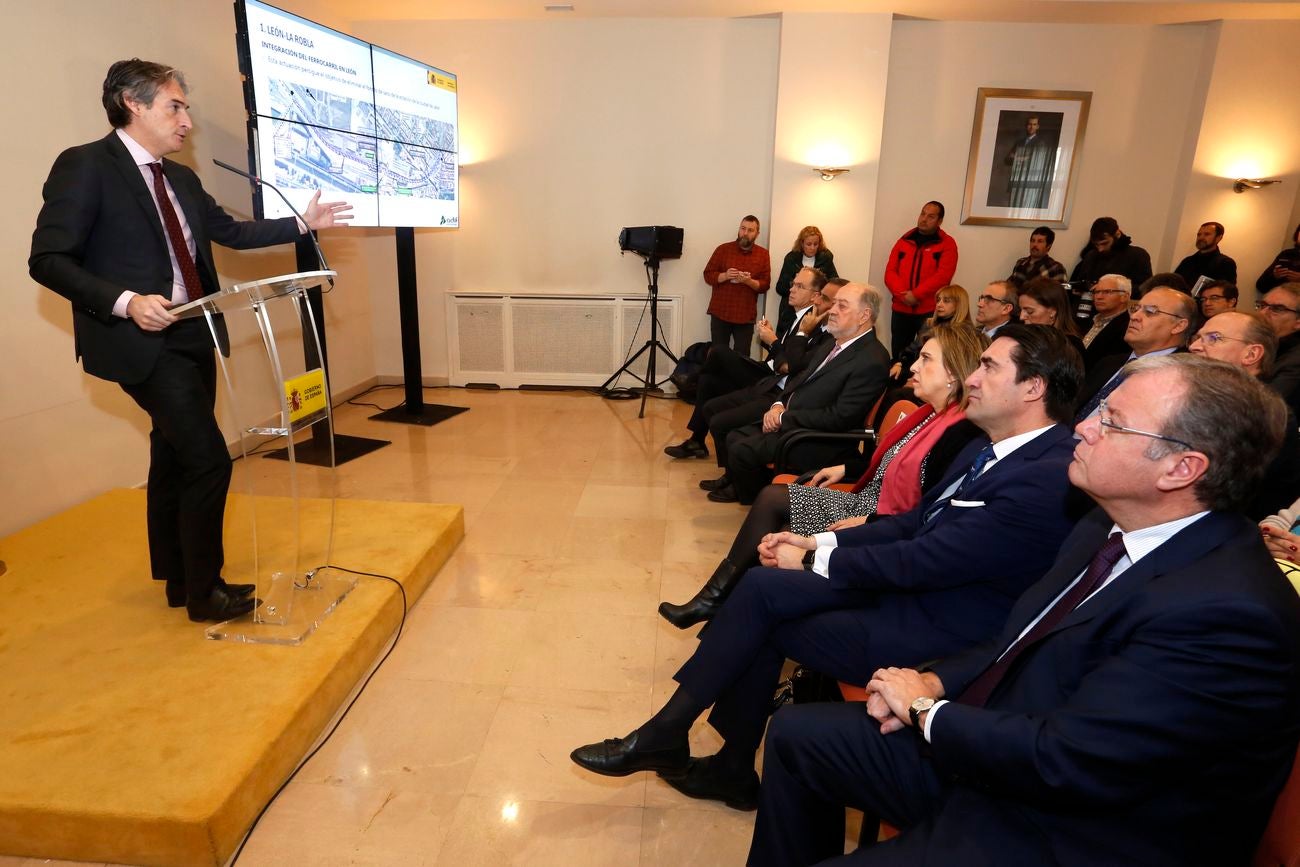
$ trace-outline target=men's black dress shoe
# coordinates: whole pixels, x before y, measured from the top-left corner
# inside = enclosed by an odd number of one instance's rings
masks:
[[[227,594],[234,596],[247,596],[253,593],[256,588],[256,584],[244,583],[232,584],[228,583],[222,578],[217,578],[217,585],[224,589]]]
[[[666,782],[675,789],[691,798],[721,801],[733,809],[751,811],[757,808],[760,781],[757,774],[751,769],[747,774],[737,777],[722,774],[713,767],[716,756],[690,759],[685,774],[661,775]]]
[[[739,501],[737,492],[733,486],[729,484],[724,487],[713,489],[708,494],[708,500],[719,503],[736,503]]]
[[[251,596],[233,596],[220,586],[214,586],[208,599],[202,602],[188,602],[187,609],[189,620],[196,622],[208,621],[221,622],[250,613],[261,601]]]
[[[671,748],[655,750],[637,750],[638,731],[634,731],[623,738],[614,738],[576,748],[570,755],[572,761],[588,770],[607,776],[624,776],[640,771],[657,771],[666,777],[685,771],[690,760],[688,744],[683,741],[682,745]]]
[[[730,486],[731,482],[727,474],[725,473],[716,479],[706,480],[702,480],[698,482],[698,486],[701,490],[710,491],[716,490],[725,487]]]
[[[679,444],[665,447],[663,451],[667,455],[675,459],[700,458],[706,458],[710,455],[707,446],[703,443],[694,439],[688,439]]]
[[[168,606],[172,608],[178,608],[186,606],[187,600],[187,591],[183,582],[175,581],[166,581],[166,595]],[[241,583],[237,584],[230,584],[218,577],[216,585],[224,590],[229,595],[236,598],[247,596],[253,593],[256,588],[254,584]]]

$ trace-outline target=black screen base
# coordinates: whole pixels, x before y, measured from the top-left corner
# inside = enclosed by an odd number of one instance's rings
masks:
[[[421,402],[418,408],[403,404],[369,416],[369,420],[374,420],[427,426],[431,426],[467,411],[469,407],[463,407],[434,404],[426,404]]]
[[[331,464],[331,454],[328,438],[309,438],[300,443],[295,443],[295,458],[297,463],[323,467],[338,466],[389,445],[392,441],[339,434],[335,434],[333,445],[333,464]],[[289,457],[287,447],[272,450],[264,453],[264,458],[287,461]]]

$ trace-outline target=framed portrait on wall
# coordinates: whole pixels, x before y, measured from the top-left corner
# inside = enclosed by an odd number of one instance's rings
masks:
[[[1067,228],[1092,92],[978,88],[961,219],[961,224],[1030,227]]]

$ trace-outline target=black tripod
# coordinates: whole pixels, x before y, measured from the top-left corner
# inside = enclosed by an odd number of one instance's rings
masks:
[[[644,345],[607,379],[601,388],[604,392],[622,373],[627,373],[642,382],[641,397],[641,404],[638,418],[644,418],[647,396],[649,391],[658,389],[660,382],[656,380],[656,350],[661,351],[671,359],[674,365],[678,363],[677,357],[658,339],[658,279],[660,260],[657,255],[642,256],[647,273],[651,318],[650,334]],[[647,372],[644,378],[630,369],[633,363],[649,350],[647,362]]]

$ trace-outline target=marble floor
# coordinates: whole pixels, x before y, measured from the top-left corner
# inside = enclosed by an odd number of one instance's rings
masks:
[[[691,406],[675,401],[649,400],[645,419],[637,419],[639,401],[614,402],[580,392],[497,392],[439,389],[426,391],[426,401],[470,407],[470,411],[430,428],[368,421],[371,408],[345,406],[336,415],[339,432],[390,439],[393,445],[340,467],[334,482],[341,497],[462,503],[466,518],[466,539],[410,612],[400,643],[332,737],[266,812],[237,863],[243,867],[267,865],[673,865],[740,865],[748,849],[754,815],[683,797],[650,774],[607,779],[580,770],[567,759],[573,746],[628,732],[663,702],[674,685],[670,676],[695,645],[694,630],[680,633],[655,615],[658,601],[687,599],[725,552],[745,512],[740,506],[709,503],[695,483],[717,473],[711,461],[669,461],[660,449],[680,439]],[[237,464],[234,491],[250,481],[265,494],[283,483],[284,463],[256,458]],[[692,735],[695,754],[713,753],[720,741],[702,721]],[[307,469],[300,475],[304,495],[323,494],[330,486],[323,472]],[[380,390],[362,398],[387,406],[401,400],[398,390]],[[52,863],[0,857],[0,867]]]

